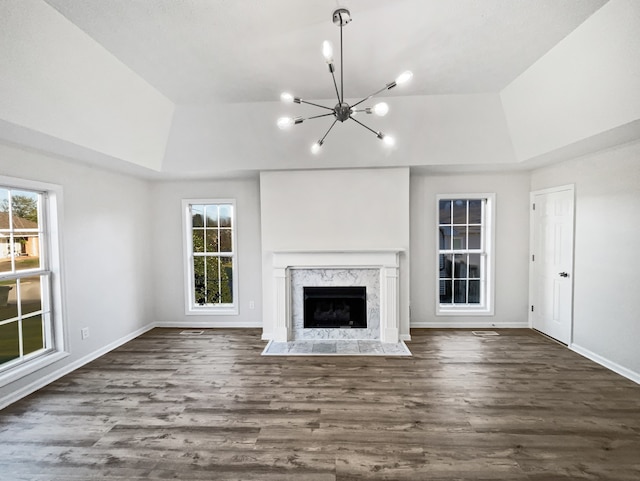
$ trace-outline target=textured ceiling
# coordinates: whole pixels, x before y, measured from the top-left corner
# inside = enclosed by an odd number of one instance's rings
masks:
[[[330,0],[45,0],[52,6],[167,97],[179,104],[274,101],[284,89],[308,99],[333,98],[334,88],[321,55],[322,40],[329,40],[339,48],[339,30],[331,21],[331,14],[338,4]],[[353,21],[344,28],[345,97],[363,97],[383,86],[407,68],[415,72],[414,82],[405,89],[390,91],[395,95],[415,95],[498,92],[579,25],[607,1],[601,0],[348,0],[339,4],[351,10]]]

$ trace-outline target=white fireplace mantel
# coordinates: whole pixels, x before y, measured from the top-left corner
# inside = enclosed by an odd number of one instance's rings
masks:
[[[399,338],[399,256],[403,249],[350,250],[279,251],[273,252],[272,262],[273,268],[275,319],[274,341],[290,341],[292,323],[291,276],[291,269],[325,269],[329,268],[344,269],[371,268],[380,270],[380,341],[384,343],[397,343]]]

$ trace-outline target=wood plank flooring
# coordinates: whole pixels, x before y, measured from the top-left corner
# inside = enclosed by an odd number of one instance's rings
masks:
[[[597,480],[636,481],[640,479],[640,386],[529,330],[500,330],[500,337],[476,337],[468,330],[412,330],[411,357],[261,357],[265,345],[258,330],[206,330],[202,336],[183,336],[178,329],[155,329],[0,412],[0,479],[13,481],[140,480],[278,480],[338,481],[361,480]]]

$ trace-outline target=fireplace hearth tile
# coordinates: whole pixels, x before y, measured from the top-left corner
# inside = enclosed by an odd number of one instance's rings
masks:
[[[312,353],[324,353],[322,354],[336,353],[336,341],[332,342],[317,342],[313,343]]]
[[[412,355],[405,343],[401,341],[395,344],[382,343],[375,340],[307,340],[301,341],[296,341],[283,342],[269,341],[262,353],[263,356],[377,356],[410,356]]]

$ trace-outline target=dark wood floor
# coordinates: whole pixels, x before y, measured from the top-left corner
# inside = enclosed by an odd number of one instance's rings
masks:
[[[499,337],[480,338],[465,330],[413,330],[412,357],[260,357],[264,344],[258,330],[207,330],[199,337],[180,336],[179,330],[157,328],[0,412],[0,479],[13,481],[134,480],[366,480],[640,480],[640,386],[607,370],[530,330],[502,330]]]

